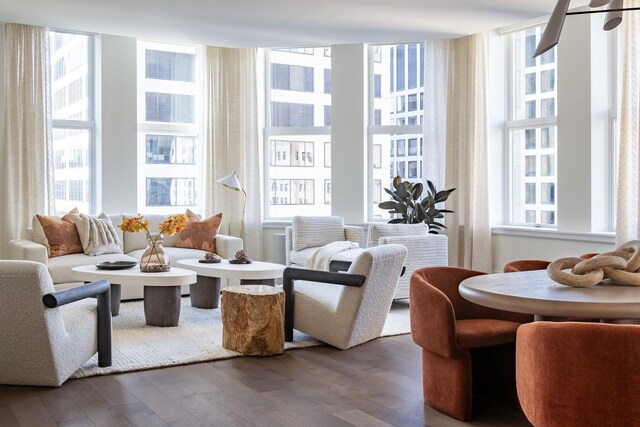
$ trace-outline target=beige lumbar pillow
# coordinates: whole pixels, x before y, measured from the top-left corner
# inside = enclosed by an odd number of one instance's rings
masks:
[[[119,237],[110,219],[102,212],[97,218],[84,214],[75,215],[75,223],[82,245],[83,253],[93,256],[112,253],[123,253]]]

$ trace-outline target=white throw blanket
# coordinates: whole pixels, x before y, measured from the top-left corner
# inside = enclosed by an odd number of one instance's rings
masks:
[[[355,249],[359,247],[358,243],[347,241],[335,241],[321,247],[312,254],[307,261],[306,267],[310,269],[328,271],[329,269],[329,262],[334,255],[340,252],[348,250]]]

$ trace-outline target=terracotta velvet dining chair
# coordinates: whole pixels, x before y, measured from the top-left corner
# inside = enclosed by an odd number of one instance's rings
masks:
[[[535,322],[522,326],[517,333],[516,364],[517,389],[522,409],[529,421],[537,427],[601,427],[605,426],[628,427],[640,425],[640,371],[637,366],[640,359],[640,325],[561,322]]]
[[[533,321],[533,316],[492,309],[475,304],[462,298],[458,291],[459,284],[465,279],[483,274],[482,272],[453,267],[429,267],[414,271],[410,283],[410,311],[411,331],[414,342],[422,347],[424,400],[431,407],[460,420],[470,420],[472,412],[472,396],[477,395],[517,406],[515,382],[515,344],[516,330],[522,323]]]
[[[505,273],[538,270],[545,270],[550,263],[550,261],[542,260],[533,260],[526,259],[520,260],[512,261],[504,265],[503,272]]]

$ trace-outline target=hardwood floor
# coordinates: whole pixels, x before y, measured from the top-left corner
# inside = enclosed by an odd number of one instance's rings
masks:
[[[515,409],[482,401],[474,402],[474,419],[465,424],[434,410],[423,404],[420,349],[412,342],[410,334],[379,339],[346,351],[323,347],[287,351],[283,355],[268,357],[246,357],[153,370],[72,380],[57,388],[0,386],[0,426],[185,426],[407,426],[530,426],[523,414]]]

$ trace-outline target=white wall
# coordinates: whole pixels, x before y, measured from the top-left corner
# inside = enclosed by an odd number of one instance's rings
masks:
[[[111,213],[116,212],[135,213],[137,205],[137,96],[136,88],[137,76],[136,60],[137,44],[135,38],[107,35],[102,35],[101,58],[102,102],[100,103],[102,111],[102,129],[101,150],[102,157],[98,160],[102,171],[101,199],[103,211]]]
[[[333,45],[331,50],[332,60],[332,140],[331,147],[332,203],[331,207],[332,215],[342,215],[346,222],[363,222],[367,216],[366,199],[368,194],[366,136],[368,93],[366,82],[367,70],[367,47],[362,44],[349,44],[347,45]]]

